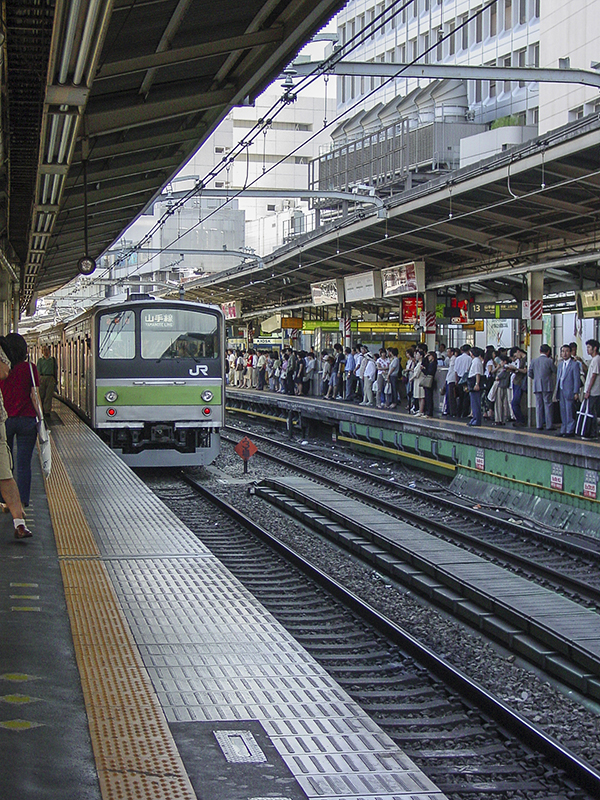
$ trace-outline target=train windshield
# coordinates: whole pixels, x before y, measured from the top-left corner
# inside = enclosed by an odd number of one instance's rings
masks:
[[[133,359],[135,355],[135,316],[133,311],[114,312],[101,315],[99,321],[99,346],[98,351],[100,359]]]
[[[146,359],[179,359],[183,358],[202,359],[215,359],[219,357],[219,337],[217,316],[206,312],[176,308],[159,309],[153,308],[141,310],[141,356]]]

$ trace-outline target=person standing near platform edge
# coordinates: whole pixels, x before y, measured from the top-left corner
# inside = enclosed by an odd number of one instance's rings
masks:
[[[552,430],[553,424],[553,407],[552,398],[554,387],[554,377],[556,373],[556,367],[551,357],[551,348],[546,344],[542,344],[540,348],[540,356],[532,361],[528,371],[528,376],[533,379],[533,389],[536,400],[536,424],[537,430],[543,430],[545,425],[546,430]]]
[[[1,391],[0,393],[0,492],[5,503],[3,510],[13,516],[14,538],[18,540],[29,538],[33,535],[26,526],[24,518],[24,513],[17,485],[12,473],[12,460],[6,437],[5,423],[8,417],[5,409]],[[0,340],[0,380],[6,379],[11,371],[11,363],[2,346],[4,340]]]
[[[55,358],[51,355],[51,351],[48,345],[42,346],[42,355],[37,362],[37,369],[40,381],[39,391],[43,412],[44,418],[48,419],[52,410],[52,400],[57,384],[57,363]]]
[[[588,354],[592,357],[589,365],[583,392],[583,397],[588,400],[588,412],[592,415],[591,420],[591,428],[589,437],[583,435],[582,438],[596,438],[598,435],[598,428],[597,419],[600,408],[600,343],[594,339],[589,339],[586,344]]]

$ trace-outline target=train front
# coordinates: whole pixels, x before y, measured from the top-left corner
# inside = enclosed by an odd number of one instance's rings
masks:
[[[149,300],[125,303],[115,308],[99,310],[95,315],[93,332],[95,381],[94,427],[99,434],[130,466],[139,467],[207,465],[217,457],[220,447],[220,430],[224,420],[224,325],[220,308],[183,302]]]

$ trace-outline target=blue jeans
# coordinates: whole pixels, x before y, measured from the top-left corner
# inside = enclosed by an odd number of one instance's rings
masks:
[[[31,463],[33,450],[37,439],[36,417],[9,417],[6,421],[6,432],[7,440],[13,459],[15,477],[22,503],[26,508],[29,504],[31,481]],[[17,445],[16,459],[13,445],[15,436]]]

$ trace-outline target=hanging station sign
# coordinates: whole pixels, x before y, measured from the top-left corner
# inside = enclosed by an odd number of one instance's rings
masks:
[[[311,293],[313,305],[318,306],[344,303],[344,281],[341,279],[332,279],[313,284],[311,284]]]
[[[295,329],[296,330],[300,330],[303,328],[304,322],[302,318],[292,317],[281,317],[281,323],[280,327],[285,330]]]
[[[409,294],[416,294],[425,291],[425,263],[421,261],[419,262],[409,262],[381,270],[383,296],[386,297]]]
[[[241,317],[241,301],[233,301],[231,302],[222,304],[221,307],[226,320],[235,319]]]
[[[472,320],[495,319],[521,319],[522,309],[520,302],[515,301],[507,303],[468,303],[468,317]]]
[[[596,318],[600,317],[600,289],[590,290],[577,292],[576,299],[577,315],[580,319],[589,318]]]
[[[370,271],[350,276],[344,277],[344,282],[345,302],[348,303],[379,298],[382,296],[381,279],[381,275],[379,271]]]

